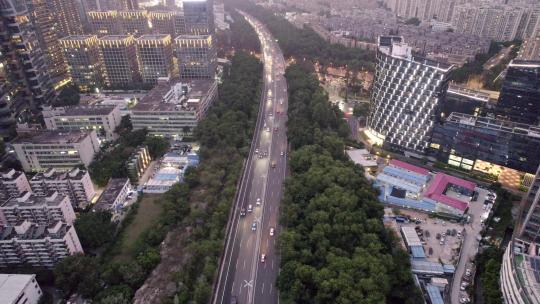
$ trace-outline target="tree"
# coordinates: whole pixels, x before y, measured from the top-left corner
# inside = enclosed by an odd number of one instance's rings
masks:
[[[64,88],[53,102],[52,105],[56,107],[67,106],[71,106],[78,105],[80,101],[80,97],[79,92],[76,87],[72,86],[68,86]]]
[[[361,102],[355,105],[353,109],[353,115],[357,117],[364,117],[368,115],[369,113],[369,103],[365,103]]]
[[[150,155],[151,155],[153,159],[155,159],[159,158],[165,154],[168,150],[170,145],[168,140],[167,139],[163,137],[153,136],[148,136],[144,142],[144,144],[148,147]]]
[[[80,254],[76,254],[67,257],[62,260],[56,265],[54,269],[55,285],[62,289],[67,294],[77,292],[86,297],[91,297],[98,293],[101,284],[98,272],[99,264],[96,258],[91,257]]]
[[[99,211],[95,212],[89,212],[81,214],[74,224],[76,230],[82,245],[85,250],[90,251],[98,249],[111,242],[114,237],[116,229],[116,225],[111,222],[112,214],[108,211]]]

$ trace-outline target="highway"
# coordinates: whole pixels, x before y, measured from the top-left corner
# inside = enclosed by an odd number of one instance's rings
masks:
[[[277,240],[280,230],[278,226],[279,205],[283,195],[283,183],[287,170],[287,143],[286,132],[287,110],[287,86],[284,76],[285,62],[278,44],[263,25],[245,13],[241,12],[258,34],[263,53],[264,73],[264,88],[261,96],[259,113],[250,150],[250,154],[245,164],[232,214],[227,227],[224,253],[221,262],[212,301],[213,304],[247,303],[268,304],[278,303],[278,292],[276,286],[276,280],[279,270],[279,257],[276,250]]]

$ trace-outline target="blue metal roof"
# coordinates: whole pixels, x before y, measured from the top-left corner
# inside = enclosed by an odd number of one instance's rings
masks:
[[[434,304],[444,304],[444,302],[439,288],[431,284],[426,284],[426,290],[429,297],[431,303]]]
[[[412,271],[413,273],[424,274],[429,274],[442,275],[445,273],[443,267],[440,263],[436,262],[431,262],[424,259],[412,259],[411,257],[411,265]]]
[[[426,258],[426,255],[423,246],[413,245],[414,246],[410,246],[411,252],[411,256],[412,254],[413,258]]]
[[[455,266],[450,264],[444,264],[443,267],[445,273],[449,273],[451,274],[455,273]]]

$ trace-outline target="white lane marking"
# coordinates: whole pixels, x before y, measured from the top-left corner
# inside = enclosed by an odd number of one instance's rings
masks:
[[[264,294],[264,287],[265,283],[263,281],[262,285],[262,289],[261,294]]]
[[[273,283],[270,283],[270,289],[269,293],[272,294],[273,288]]]
[[[269,247],[269,239],[267,239],[267,245],[266,243],[268,249]]]
[[[271,264],[271,268],[273,271],[274,267],[274,261],[272,258]]]
[[[239,259],[237,259],[236,265],[235,269],[238,269]]]
[[[246,262],[247,261],[243,260],[243,268],[245,271],[246,267]]]

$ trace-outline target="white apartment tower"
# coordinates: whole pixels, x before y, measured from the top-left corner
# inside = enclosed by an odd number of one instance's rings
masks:
[[[57,192],[52,192],[45,196],[36,196],[30,192],[26,192],[19,197],[9,199],[0,205],[0,225],[9,226],[16,226],[22,219],[40,225],[49,225],[58,221],[71,225],[75,221],[76,216],[70,202],[69,197],[62,195]]]
[[[370,113],[368,119],[368,132],[373,140],[389,149],[421,156],[429,146],[433,126],[439,113],[439,106],[448,85],[448,76],[453,66],[422,58],[413,56],[411,49],[400,36],[381,36],[378,40],[377,62],[372,94],[370,102]]]
[[[32,190],[25,174],[22,172],[11,169],[7,172],[1,173],[0,176],[0,201],[5,201],[12,197],[16,197],[20,196],[24,192]]]

